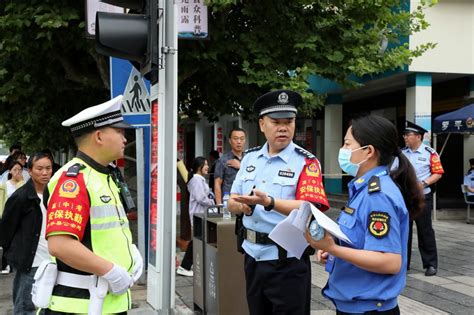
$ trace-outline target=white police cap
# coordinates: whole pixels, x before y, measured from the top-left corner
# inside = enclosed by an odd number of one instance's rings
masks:
[[[62,126],[69,127],[73,135],[74,136],[78,136],[100,128],[107,127],[121,128],[126,129],[134,127],[124,121],[121,111],[122,101],[123,96],[119,95],[113,99],[101,104],[87,108],[70,118],[62,122]]]

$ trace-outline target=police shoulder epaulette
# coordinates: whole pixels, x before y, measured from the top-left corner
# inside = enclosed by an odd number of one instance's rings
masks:
[[[432,154],[435,154],[436,152],[434,149],[428,146],[425,146],[425,149]]]
[[[297,146],[296,148],[295,146],[295,151],[300,154],[301,154],[306,157],[310,159],[315,159],[316,157],[315,155],[308,151],[302,148]]]
[[[380,182],[380,180],[378,176],[372,176],[369,181],[368,184],[368,189],[369,193],[372,193],[376,192],[381,191]]]
[[[82,164],[80,163],[76,163],[74,164],[68,168],[67,173],[66,171],[66,176],[69,177],[77,177],[81,169],[85,168],[86,167]]]
[[[407,145],[406,147],[401,148],[402,151],[408,150],[408,149]]]
[[[257,147],[250,148],[244,151],[245,154],[252,152],[253,152],[257,151],[261,149],[261,146],[255,146]]]

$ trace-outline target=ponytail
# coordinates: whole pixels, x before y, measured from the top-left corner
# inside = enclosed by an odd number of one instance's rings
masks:
[[[425,201],[423,191],[419,186],[415,171],[412,165],[398,147],[394,155],[394,159],[398,159],[398,167],[391,170],[390,175],[394,181],[399,187],[410,215],[410,218],[413,219],[420,215],[423,210]]]

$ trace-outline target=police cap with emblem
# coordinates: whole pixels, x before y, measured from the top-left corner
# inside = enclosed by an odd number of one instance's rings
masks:
[[[406,121],[406,125],[405,129],[403,133],[408,133],[412,132],[417,133],[423,136],[427,131],[427,130],[418,125],[413,123],[409,121]]]
[[[74,137],[76,137],[87,133],[91,131],[105,127],[121,128],[126,129],[134,127],[124,121],[121,111],[122,101],[122,94],[113,99],[101,104],[87,108],[70,118],[62,122],[62,126],[69,127]]]
[[[301,95],[296,92],[289,90],[277,90],[275,91],[269,92],[261,96],[255,101],[254,105],[254,110],[260,118],[265,115],[275,119],[288,118],[292,118],[296,117],[297,112],[297,108],[301,105],[302,101]]]

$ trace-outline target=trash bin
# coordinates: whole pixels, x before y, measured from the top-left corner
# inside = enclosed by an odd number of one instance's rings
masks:
[[[204,214],[198,213],[193,215],[193,270],[194,274],[193,281],[193,290],[194,310],[200,312],[205,313],[204,288],[204,238],[205,219]]]
[[[235,223],[235,216],[230,220],[224,220],[221,214],[217,216],[207,216],[205,224],[204,269],[205,285],[204,283],[205,301],[205,309],[207,314],[220,314],[224,315],[239,314],[248,314],[248,308],[246,299],[244,266],[244,256],[238,252],[236,246]]]

